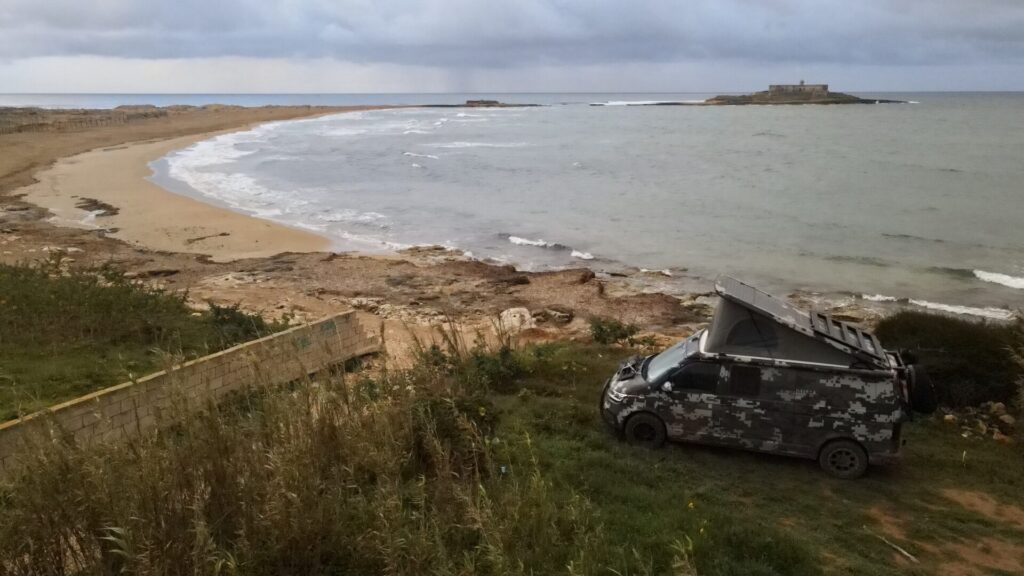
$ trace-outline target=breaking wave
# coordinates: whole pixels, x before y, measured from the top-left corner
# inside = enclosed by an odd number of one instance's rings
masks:
[[[576,250],[572,250],[571,255],[572,257],[584,260],[593,260],[594,258],[593,254]]]
[[[403,156],[422,158],[426,158],[436,160],[440,159],[437,155],[422,154],[412,152],[403,152]]]
[[[867,301],[883,303],[897,303],[910,304],[922,308],[960,315],[967,315],[997,320],[1010,320],[1015,316],[1012,311],[1000,308],[990,307],[974,307],[933,302],[925,300],[901,298],[879,294],[861,294],[860,298]]]
[[[982,281],[994,283],[1017,289],[1024,289],[1024,278],[1012,276],[1000,273],[990,272],[979,270],[974,270],[973,275]]]
[[[1010,320],[1014,318],[1014,313],[1008,310],[997,308],[984,308],[944,304],[920,300],[910,299],[909,303],[923,308],[942,311],[962,315],[969,315],[998,320]]]
[[[558,243],[548,242],[542,239],[529,239],[507,234],[503,234],[502,236],[506,237],[509,242],[515,245],[524,246],[528,246],[565,251],[572,250],[571,247]]]

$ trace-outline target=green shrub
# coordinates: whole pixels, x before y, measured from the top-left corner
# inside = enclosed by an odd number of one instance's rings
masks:
[[[625,341],[629,342],[632,338],[639,330],[637,326],[631,324],[627,324],[614,319],[594,317],[590,321],[590,333],[595,343],[606,345],[616,344]]]
[[[1015,362],[1011,351],[1024,343],[1024,330],[1020,324],[999,324],[967,320],[906,310],[882,320],[876,330],[877,337],[888,349],[904,349],[910,351],[927,370],[934,382],[939,402],[950,407],[976,406],[987,401],[1011,402],[1014,398],[1017,382],[1024,373],[1021,366]]]

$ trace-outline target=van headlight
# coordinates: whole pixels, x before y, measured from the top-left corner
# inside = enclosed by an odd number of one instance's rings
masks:
[[[613,402],[620,403],[628,396],[623,393],[616,391],[613,389],[609,389],[608,396]]]

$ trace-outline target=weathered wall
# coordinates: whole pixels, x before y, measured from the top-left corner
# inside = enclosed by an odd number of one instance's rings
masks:
[[[785,94],[789,95],[802,94],[827,95],[829,91],[827,84],[800,84],[796,85],[769,85],[769,93],[774,94]]]
[[[73,435],[76,442],[85,443],[115,441],[153,428],[167,410],[195,409],[235,391],[249,387],[279,384],[301,378],[313,372],[355,357],[379,351],[381,345],[378,327],[366,324],[357,312],[346,312],[317,322],[297,327],[162,371],[137,380],[108,388],[55,406],[22,419],[0,424],[0,475],[16,466],[17,453],[30,443],[62,434]]]

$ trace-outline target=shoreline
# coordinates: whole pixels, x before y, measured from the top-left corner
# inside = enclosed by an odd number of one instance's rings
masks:
[[[206,255],[217,261],[270,256],[283,252],[320,252],[330,250],[331,243],[328,238],[266,219],[259,218],[173,192],[149,180],[153,173],[149,163],[200,141],[223,134],[247,130],[264,122],[256,122],[239,127],[153,141],[145,141],[98,149],[60,159],[51,167],[36,173],[37,183],[17,190],[28,201],[55,214],[50,220],[54,225],[106,231],[107,235],[143,249]]]
[[[354,252],[341,255],[329,254],[332,241],[327,237],[168,190],[149,179],[153,173],[150,163],[174,151],[221,134],[239,132],[267,122],[320,116],[382,107],[355,107],[347,109],[313,110],[287,118],[260,118],[182,135],[157,136],[102,146],[62,157],[33,173],[37,183],[16,189],[13,196],[0,194],[0,201],[24,194],[24,200],[50,211],[54,217],[41,219],[52,229],[71,228],[88,235],[122,242],[141,254],[166,253],[221,263],[253,259],[274,260],[286,253],[304,254],[327,261],[338,259],[365,260],[363,266],[385,269],[404,261],[421,268],[455,263],[484,278],[508,276],[510,267],[421,247],[408,251],[370,255]],[[522,278],[538,280],[547,277],[570,276],[584,269],[592,278],[596,272],[609,300],[628,298],[670,299],[683,304],[701,297],[696,284],[714,285],[711,278],[693,278],[694,290],[681,293],[657,288],[643,272],[608,275],[585,263],[545,272],[526,272],[513,269],[517,283]],[[901,301],[874,301],[861,295],[820,295],[825,308],[852,308],[854,313],[871,316],[900,307]],[[223,291],[211,290],[207,297],[221,301],[253,299],[255,309],[264,298],[198,277],[191,280]],[[288,274],[273,274],[255,281],[274,280],[294,303],[308,287]],[[817,294],[807,290],[789,291],[790,298],[813,298]],[[473,288],[476,298],[487,298],[492,288]],[[605,314],[619,314],[613,306],[601,306]],[[57,237],[61,234],[42,231],[41,238]],[[53,242],[46,242],[41,248],[29,249],[46,251]],[[190,290],[193,284],[187,281],[177,285]],[[636,314],[636,319],[653,316],[646,312]],[[338,288],[317,288],[327,293]],[[318,303],[306,309],[320,309]],[[4,214],[0,205],[0,225]]]

